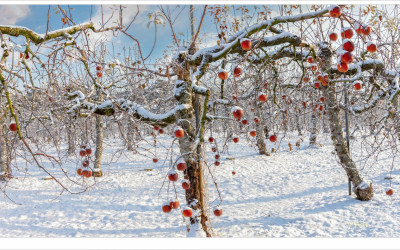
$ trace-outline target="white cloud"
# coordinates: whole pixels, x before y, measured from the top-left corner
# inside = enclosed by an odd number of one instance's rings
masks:
[[[0,19],[0,24],[3,25],[14,25],[19,21],[23,19],[28,15],[30,14],[30,9],[28,5],[0,5],[0,14],[1,12]]]

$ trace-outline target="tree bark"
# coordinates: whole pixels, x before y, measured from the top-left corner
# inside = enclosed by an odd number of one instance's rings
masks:
[[[8,156],[7,144],[5,136],[6,132],[6,124],[2,123],[0,123],[0,181],[3,181],[7,179],[11,178],[11,170],[9,165]]]
[[[294,119],[295,119],[296,127],[298,131],[298,135],[301,136],[303,136],[302,131],[302,130],[299,120],[299,114],[297,112],[300,110],[296,110],[296,113]]]
[[[256,144],[258,148],[260,154],[267,155],[265,156],[270,156],[270,154],[267,149],[267,147],[265,141],[265,136],[263,128],[264,126],[264,121],[262,118],[260,109],[261,109],[260,104],[256,104],[256,115],[259,119],[259,123],[255,123],[256,133]]]
[[[374,191],[373,190],[372,183],[367,184],[364,181],[351,157],[344,138],[340,118],[340,109],[336,99],[334,91],[332,87],[330,85],[326,86],[322,86],[321,89],[325,98],[327,106],[327,110],[326,110],[329,122],[330,132],[331,130],[331,136],[335,149],[337,155],[339,159],[342,166],[346,172],[353,185],[353,190],[359,200],[366,201],[371,200],[373,196]],[[323,69],[329,69],[331,66],[331,59],[332,53],[330,48],[326,44],[322,44],[320,47],[319,56],[324,63],[325,61],[325,65],[321,65]]]
[[[201,140],[196,147],[196,130],[194,126],[196,121],[193,108],[185,111],[176,111],[177,125],[182,127],[185,131],[185,134],[183,138],[179,138],[180,151],[184,158],[187,164],[187,168],[184,172],[184,178],[190,181],[190,188],[186,190],[186,204],[194,210],[194,214],[199,213],[200,218],[192,216],[190,219],[191,225],[201,223],[203,229],[207,236],[207,237],[211,237],[208,224],[207,205],[205,197],[206,189],[203,173],[203,160],[204,150],[203,143]],[[175,89],[179,89],[179,91],[175,91],[175,97],[179,103],[179,105],[189,105],[194,108],[194,95],[192,89],[192,85],[188,78],[184,79],[180,77],[175,86]],[[191,230],[195,230],[195,227],[191,227]]]
[[[310,135],[309,141],[310,145],[316,145],[317,143],[317,132],[318,134],[317,120],[316,111],[313,111],[311,115],[311,123],[312,125]]]
[[[103,120],[103,116],[101,115],[95,114],[96,130],[96,140],[95,159],[93,173],[93,177],[101,177],[102,175],[101,165],[103,146],[103,138],[104,130],[103,125],[104,127]],[[103,94],[98,90],[99,97],[100,101],[103,101]]]

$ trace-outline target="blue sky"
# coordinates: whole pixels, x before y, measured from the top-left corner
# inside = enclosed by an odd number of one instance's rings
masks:
[[[0,13],[4,13],[0,18],[0,24],[25,26],[39,33],[44,33],[46,29],[49,5],[0,5]],[[150,52],[155,38],[154,31],[154,24],[149,28],[146,27],[149,20],[148,14],[159,8],[159,5],[139,5],[140,14],[128,32],[140,42],[144,58]],[[76,23],[81,23],[89,20],[91,16],[95,22],[95,26],[99,28],[99,22],[101,15],[101,9],[100,5],[60,5],[64,10],[68,10],[68,7],[73,9],[71,11],[73,19]],[[186,41],[186,36],[190,37],[189,9],[189,5],[168,5],[169,9],[174,10],[173,16],[177,18],[174,24],[174,29],[177,34],[182,34]],[[154,60],[162,56],[164,50],[167,46],[172,44],[172,32],[167,22],[163,28],[161,24],[157,26],[157,42],[153,53],[150,58]],[[207,13],[203,25],[200,36],[203,40],[203,44],[210,46],[216,45],[217,35],[215,26],[209,13]],[[61,15],[56,13],[57,5],[50,5],[50,19],[49,26],[50,30],[62,28]],[[112,38],[112,41],[122,45],[120,48],[124,46],[135,46],[131,39],[122,34],[116,38]],[[124,5],[128,7],[124,12],[125,23],[131,19],[137,10],[137,5]],[[202,5],[195,5],[195,28],[197,28],[204,6]],[[105,12],[105,19],[112,14],[110,8],[119,8],[119,5],[102,5]],[[231,15],[233,15],[233,10],[232,5],[230,5]],[[114,21],[118,15],[116,14],[113,19]],[[111,35],[109,32],[108,36],[110,39]],[[236,5],[235,10],[240,6]],[[254,8],[248,7],[251,11]]]
[[[27,6],[19,5],[0,5],[0,12],[7,13],[0,18],[0,25],[15,25],[27,27],[39,33],[44,33],[46,30],[49,5],[31,5]],[[146,27],[149,19],[147,15],[157,9],[158,5],[148,5],[144,6],[139,6],[140,14],[128,32],[140,41],[144,56],[147,56],[153,46],[154,38],[154,24],[149,28]],[[73,19],[76,23],[81,23],[89,20],[92,12],[92,18],[96,21],[96,14],[99,19],[100,9],[100,5],[60,5],[65,10],[72,8],[71,12]],[[172,43],[171,30],[167,23],[164,28],[161,24],[157,26],[157,41],[154,52],[151,57],[154,59],[161,56],[164,49]],[[180,32],[186,35],[190,35],[189,18],[189,5],[182,5],[176,9],[175,13],[181,12],[178,17],[174,25],[176,34]],[[49,25],[50,31],[64,27],[61,21],[61,15],[55,13],[57,9],[57,5],[50,5],[50,20]],[[132,40],[122,34],[118,38],[114,38],[113,41],[126,46],[132,46]],[[129,5],[129,8],[124,12],[127,16],[126,21],[136,13],[136,5]],[[195,6],[196,18],[195,27],[197,27],[204,6]],[[209,15],[207,13],[202,31],[209,30],[212,28]],[[103,10],[108,11],[109,6],[103,6]],[[177,6],[168,6],[173,9]],[[116,8],[120,6],[110,6]],[[213,40],[217,40],[216,36]]]

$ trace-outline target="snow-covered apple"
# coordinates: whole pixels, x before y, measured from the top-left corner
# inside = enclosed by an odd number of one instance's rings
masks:
[[[241,47],[243,50],[247,50],[246,51],[251,49],[252,44],[250,39],[242,39],[241,42]]]
[[[17,131],[17,127],[16,123],[10,123],[9,128],[9,130],[14,132]]]
[[[186,217],[191,217],[193,214],[193,212],[191,208],[187,207],[185,207],[182,212],[183,216]]]
[[[184,131],[182,127],[178,126],[174,128],[174,133],[177,138],[181,138],[184,137]]]
[[[169,171],[168,174],[168,178],[169,180],[174,182],[178,180],[178,173],[174,170],[173,169]]]

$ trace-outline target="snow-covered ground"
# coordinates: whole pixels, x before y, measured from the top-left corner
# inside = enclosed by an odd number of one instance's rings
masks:
[[[326,145],[321,147],[308,147],[307,138],[298,149],[294,146],[299,137],[287,135],[282,142],[278,152],[269,157],[259,155],[241,138],[238,144],[229,143],[229,154],[222,154],[222,161],[220,167],[210,166],[223,200],[221,206],[224,214],[220,217],[210,216],[215,237],[400,237],[400,201],[398,196],[400,173],[397,161],[392,172],[392,186],[395,191],[394,196],[387,196],[384,189],[389,185],[388,175],[392,165],[392,158],[389,153],[383,153],[375,163],[371,161],[363,165],[362,172],[365,178],[373,181],[375,192],[374,200],[363,203],[348,195],[347,177],[338,163],[328,136],[320,136],[318,140]],[[156,152],[149,144],[143,144],[138,154],[123,150],[117,141],[107,141],[104,153],[103,178],[83,179],[75,174],[76,168],[80,165],[78,157],[64,160],[63,167],[69,174],[72,180],[87,187],[87,191],[80,194],[59,193],[63,190],[52,180],[45,180],[46,175],[34,166],[26,166],[23,161],[18,160],[20,172],[15,172],[16,177],[7,183],[7,194],[15,203],[4,197],[0,197],[0,237],[186,237],[186,222],[179,209],[165,215],[160,208],[163,202],[171,200],[174,195],[173,186],[168,186],[165,176],[168,171],[169,159],[160,159],[157,165],[153,163],[150,154]],[[68,186],[75,192],[83,189],[62,176],[59,166],[48,163],[47,167]],[[209,187],[210,210],[218,203],[218,194],[209,174]],[[165,136],[159,140],[162,146],[157,148],[157,156],[161,157],[172,142],[171,137]],[[184,191],[178,183],[176,188],[180,203],[184,204]],[[352,146],[356,155],[360,155],[359,142],[354,141]],[[207,142],[208,159],[212,162],[213,155]],[[293,151],[288,150],[287,142],[293,144]],[[50,150],[46,152],[55,155],[55,151]],[[30,170],[23,175],[25,167]],[[274,146],[268,141],[269,148]],[[174,153],[179,152],[174,146]]]

